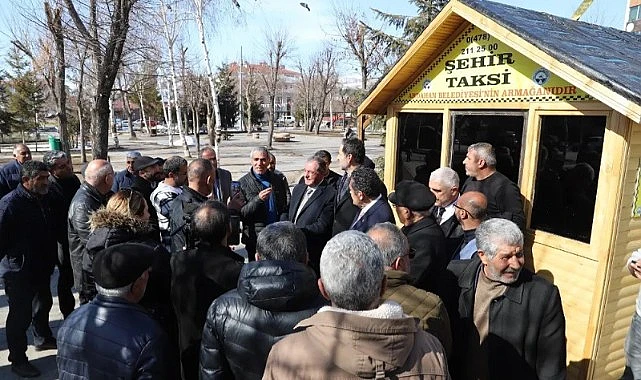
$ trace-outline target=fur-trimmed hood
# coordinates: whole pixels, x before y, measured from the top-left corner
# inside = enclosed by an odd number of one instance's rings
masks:
[[[116,229],[128,230],[130,232],[135,235],[142,234],[146,234],[150,232],[151,228],[148,222],[128,216],[103,208],[102,208],[94,212],[90,217],[90,229],[92,233],[99,228]]]

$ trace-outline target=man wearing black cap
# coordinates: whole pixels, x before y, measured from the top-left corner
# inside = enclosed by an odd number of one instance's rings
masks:
[[[169,359],[169,350],[167,337],[158,323],[138,303],[144,295],[154,257],[154,249],[142,244],[126,243],[112,246],[96,254],[93,263],[93,272],[98,294],[93,300],[79,308],[64,321],[58,332],[58,347],[57,362],[60,379],[71,378],[166,378],[173,372],[172,363]]]
[[[444,272],[449,260],[445,238],[442,230],[436,222],[430,212],[430,208],[434,205],[435,197],[427,187],[415,181],[405,180],[397,184],[396,191],[390,194],[389,199],[391,203],[395,205],[398,217],[403,225],[402,232],[407,236],[410,248],[414,250],[415,256],[411,263],[411,270],[410,274],[414,279],[415,286],[431,292],[436,292],[440,275]]]
[[[147,156],[143,156],[135,160],[133,166],[134,170],[138,173],[134,178],[131,189],[140,192],[144,197],[147,203],[150,214],[149,223],[155,231],[159,233],[159,226],[157,213],[153,212],[154,206],[151,200],[151,195],[157,183],[164,179],[164,175],[162,167],[164,160],[160,158],[154,158]]]

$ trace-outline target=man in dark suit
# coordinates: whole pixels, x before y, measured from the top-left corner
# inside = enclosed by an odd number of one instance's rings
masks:
[[[395,224],[396,222],[391,208],[381,192],[381,180],[373,169],[366,168],[362,166],[353,171],[350,179],[349,188],[350,193],[353,204],[359,207],[360,211],[355,217],[350,226],[350,230],[357,230],[365,233],[372,226],[378,223],[389,222]]]
[[[319,274],[320,255],[325,245],[331,236],[334,213],[334,202],[336,195],[335,189],[326,182],[324,174],[327,168],[324,160],[317,156],[313,156],[307,160],[305,167],[304,183],[296,185],[293,190],[288,215],[288,220],[295,224],[305,235],[309,257],[309,265]]]
[[[389,197],[390,202],[395,205],[399,220],[404,226],[401,231],[407,236],[410,246],[414,250],[415,256],[411,262],[411,270],[410,274],[414,280],[414,286],[437,294],[440,277],[444,274],[450,257],[447,251],[445,238],[441,229],[431,214],[430,209],[434,204],[435,198],[426,186],[412,180],[404,180],[397,184],[395,192],[391,193]]]
[[[325,165],[325,171],[323,174],[325,182],[329,185],[336,189],[341,180],[342,176],[330,169],[332,158],[330,153],[326,150],[320,150],[315,152],[313,156],[319,158],[324,161]],[[299,181],[299,185],[305,183],[305,176],[302,176]]]
[[[232,177],[229,171],[218,167],[218,164],[216,152],[210,147],[204,147],[199,153],[199,158],[208,160],[213,165],[215,177],[212,195],[212,199],[221,201],[222,203],[227,204],[231,193],[231,187]]]
[[[444,233],[446,240],[448,252],[453,255],[455,250],[460,246],[463,236],[463,231],[455,215],[455,204],[459,196],[459,178],[457,173],[452,169],[448,167],[442,167],[435,170],[430,174],[429,181],[429,188],[435,197],[435,202],[432,208],[432,214]]]
[[[337,159],[341,168],[345,173],[337,184],[337,195],[335,205],[334,219],[332,231],[332,236],[349,229],[351,224],[360,211],[358,207],[352,203],[349,191],[349,185],[351,173],[357,168],[362,165],[365,155],[365,148],[363,142],[357,139],[343,139],[342,144],[339,148]]]

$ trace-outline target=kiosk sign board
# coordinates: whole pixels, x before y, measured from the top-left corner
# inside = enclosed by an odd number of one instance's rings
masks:
[[[594,100],[590,96],[546,69],[472,24],[453,41],[429,67],[407,88],[396,98],[395,102],[405,104],[444,103],[462,103],[477,102],[488,103],[577,101]]]

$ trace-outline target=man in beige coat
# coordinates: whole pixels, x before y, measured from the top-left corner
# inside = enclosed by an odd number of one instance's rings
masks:
[[[400,305],[392,301],[380,302],[380,298],[385,289],[384,257],[372,239],[360,232],[352,230],[339,233],[326,244],[321,257],[319,287],[321,294],[331,302],[331,306],[323,307],[313,316],[300,322],[296,327],[300,331],[288,336],[275,345],[269,355],[263,379],[321,379],[338,378],[342,379],[399,377],[411,379],[450,379],[443,347],[436,337],[418,328],[418,321],[405,315]]]
[[[447,354],[451,354],[452,342],[449,317],[445,305],[437,295],[415,287],[410,284],[412,280],[409,274],[410,268],[410,260],[413,253],[410,249],[406,236],[394,225],[390,223],[379,223],[370,228],[366,234],[374,241],[383,254],[387,287],[382,297],[385,300],[395,301],[402,306],[404,313],[419,319],[419,327],[437,337],[444,347]]]

